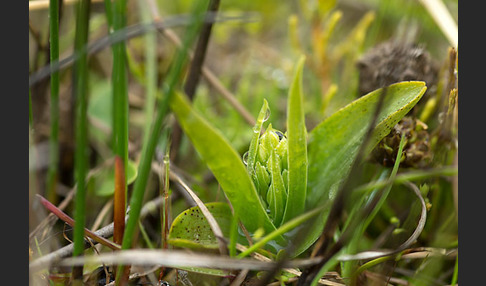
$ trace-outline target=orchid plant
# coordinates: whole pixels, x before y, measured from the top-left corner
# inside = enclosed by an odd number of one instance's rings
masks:
[[[312,245],[322,232],[330,206],[338,187],[346,177],[361,145],[382,90],[376,90],[352,102],[324,120],[308,133],[305,126],[304,101],[302,82],[305,59],[303,55],[296,64],[292,83],[288,94],[286,132],[279,131],[270,124],[263,130],[269,114],[268,102],[264,101],[253,129],[248,131],[253,132],[248,152],[241,156],[220,131],[216,129],[192,107],[185,95],[179,93],[174,96],[171,102],[171,108],[184,131],[221,186],[232,208],[226,203],[211,203],[209,208],[222,228],[224,234],[229,236],[232,228],[238,225],[230,223],[233,216],[239,219],[256,244],[274,253],[288,246],[290,242],[296,243],[292,256],[300,254]],[[424,82],[411,81],[393,84],[388,87],[383,106],[379,112],[370,142],[366,149],[368,153],[420,99],[426,90]],[[169,241],[172,245],[185,247],[196,246],[207,248],[217,248],[216,239],[206,227],[205,240],[195,240],[203,235],[195,225],[207,224],[204,219],[188,216],[188,212],[194,212],[195,207],[180,214],[173,222],[169,236]],[[305,236],[297,241],[294,239],[299,231],[291,231],[312,217],[316,223],[308,224]],[[245,243],[245,238],[239,230],[238,241]]]

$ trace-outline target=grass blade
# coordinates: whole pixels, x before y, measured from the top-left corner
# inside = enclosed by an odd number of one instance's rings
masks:
[[[112,45],[113,59],[112,81],[113,101],[113,148],[115,156],[115,201],[114,218],[116,223],[114,226],[114,240],[119,243],[123,240],[123,234],[125,225],[124,218],[126,203],[126,195],[127,185],[125,172],[128,166],[128,83],[126,65],[126,53],[125,40]],[[107,16],[108,24],[111,24],[114,32],[119,31],[124,29],[126,21],[126,0],[115,0],[112,4],[112,10],[107,10]],[[128,282],[129,268],[124,266],[123,270],[116,271],[117,277],[121,277],[116,282],[117,285],[124,285],[127,280]],[[105,1],[105,7],[109,9],[109,3]],[[111,20],[109,15],[112,15]]]
[[[51,73],[50,89],[51,93],[50,111],[51,129],[49,140],[49,161],[47,185],[47,198],[52,202],[57,203],[56,186],[59,157],[59,94],[59,71],[55,71]],[[59,0],[50,0],[49,8],[50,40],[50,62],[55,63],[59,58]]]
[[[74,51],[80,55],[75,63],[73,71],[73,92],[76,100],[75,105],[75,140],[76,144],[75,155],[75,179],[77,187],[77,191],[75,199],[75,209],[74,218],[76,222],[73,237],[74,243],[73,256],[78,256],[82,254],[84,250],[84,239],[86,188],[86,179],[88,167],[88,155],[87,140],[88,122],[87,118],[88,86],[88,68],[87,55],[84,49],[88,41],[90,6],[90,0],[80,0],[77,9],[75,38]],[[82,266],[73,268],[73,273],[74,285],[82,284]]]

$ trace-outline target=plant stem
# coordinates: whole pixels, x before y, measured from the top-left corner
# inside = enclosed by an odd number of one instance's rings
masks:
[[[128,152],[128,88],[126,66],[126,51],[125,42],[123,41],[113,45],[113,66],[112,79],[113,101],[113,145],[114,153],[122,159],[124,167],[124,170],[127,170]],[[117,0],[113,2],[113,15],[112,13],[113,28],[114,32],[121,30],[124,28],[126,20],[126,0]]]
[[[125,173],[122,160],[117,154],[115,157],[115,182],[114,203],[114,207],[113,211],[114,217],[114,230],[113,241],[118,244],[121,244],[123,238],[123,234],[125,226],[125,220],[126,198],[125,186],[126,184]]]
[[[120,243],[123,239],[124,217],[126,206],[126,195],[127,185],[125,172],[127,171],[128,157],[128,83],[126,67],[126,53],[125,40],[112,46],[113,57],[112,80],[113,102],[113,150],[119,165],[115,166],[115,173],[117,173],[116,181],[115,185],[116,189],[114,210],[115,222],[115,229],[114,238]],[[107,21],[112,23],[113,33],[124,29],[126,21],[126,0],[115,0],[112,4],[112,10],[107,12]],[[129,267],[124,267],[116,272],[118,278],[116,285],[124,285],[128,281]],[[109,4],[105,1],[105,7],[109,8]],[[108,15],[112,15],[111,21]]]
[[[75,151],[75,179],[77,186],[77,191],[75,199],[75,207],[74,218],[76,222],[73,237],[74,243],[73,256],[77,256],[82,255],[84,248],[85,207],[86,182],[86,178],[88,166],[87,131],[88,125],[87,118],[88,68],[87,55],[84,48],[88,40],[90,5],[90,0],[80,0],[77,7],[75,41],[74,46],[75,53],[79,53],[79,57],[75,63],[73,71],[73,91],[76,102],[75,103],[75,141],[77,145]],[[73,268],[73,273],[74,285],[82,285],[82,266]]]
[[[111,0],[104,0],[105,10],[106,17],[108,28],[110,32],[111,33],[113,26],[113,11],[112,4]]]
[[[56,186],[59,157],[59,145],[58,141],[59,127],[59,71],[55,71],[51,73],[50,89],[51,93],[50,104],[50,111],[51,131],[49,139],[49,162],[47,184],[47,198],[52,202],[57,203]],[[49,10],[50,32],[50,64],[57,62],[59,58],[59,0],[50,0]]]

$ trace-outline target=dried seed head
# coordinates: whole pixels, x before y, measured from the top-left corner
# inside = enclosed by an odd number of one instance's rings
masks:
[[[436,84],[437,80],[438,67],[433,61],[427,51],[419,45],[394,41],[388,41],[374,47],[369,51],[358,61],[357,66],[359,70],[359,93],[361,96],[379,88],[397,82],[414,80],[425,81],[429,90]]]
[[[402,119],[393,129],[375,148],[372,153],[372,156],[375,161],[387,167],[392,167],[395,163],[402,134],[406,136],[406,142],[403,151],[401,165],[403,167],[408,167],[423,168],[428,167],[431,162],[431,157],[429,137],[429,133],[422,127],[425,125],[415,118],[407,116]]]

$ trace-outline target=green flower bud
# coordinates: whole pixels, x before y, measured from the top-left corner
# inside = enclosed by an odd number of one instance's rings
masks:
[[[273,220],[274,224],[278,226],[283,218],[284,209],[286,201],[286,195],[287,193],[283,179],[280,166],[280,160],[274,149],[270,156],[268,164],[270,168],[271,178],[271,182],[266,198],[270,211],[270,216]]]
[[[278,226],[282,220],[286,202],[288,181],[288,148],[286,136],[281,132],[275,129],[274,130],[270,123],[265,132],[256,141],[256,146],[251,145],[250,148],[256,150],[255,163],[247,166],[256,188],[265,207],[268,207],[268,212],[275,225]]]
[[[271,179],[268,170],[264,167],[257,161],[255,165],[255,174],[254,181],[256,181],[257,189],[261,197],[266,197],[267,192],[270,185]]]

